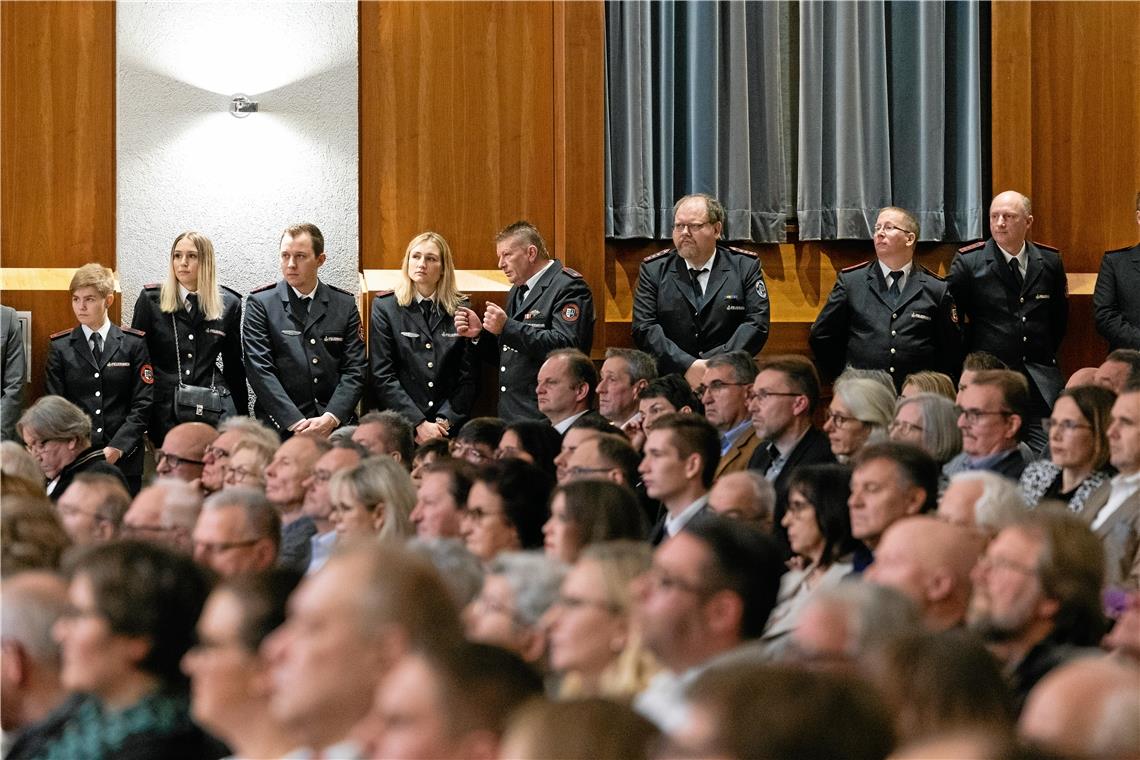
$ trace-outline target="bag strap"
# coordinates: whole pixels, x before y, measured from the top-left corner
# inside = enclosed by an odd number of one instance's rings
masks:
[[[173,311],[171,314],[172,328],[174,336],[176,351],[176,362],[178,378],[178,385],[181,387],[188,387],[188,383],[184,383],[180,357],[180,348],[176,320]],[[212,366],[211,371],[210,390],[216,393],[215,383],[216,377],[216,366]]]

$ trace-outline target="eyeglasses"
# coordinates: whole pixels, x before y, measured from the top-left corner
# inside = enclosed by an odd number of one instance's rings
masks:
[[[470,444],[458,443],[452,447],[451,451],[452,457],[463,459],[474,462],[482,462],[491,458],[485,452]]]
[[[916,433],[920,433],[924,431],[923,427],[906,421],[896,420],[891,423],[888,429],[890,434],[900,433],[904,435],[912,435]]]
[[[674,232],[682,232],[687,230],[692,233],[698,233],[707,226],[711,226],[709,222],[703,222],[699,223],[691,223],[687,224],[679,223],[674,223],[672,227]]]
[[[573,610],[585,607],[595,607],[617,615],[620,610],[616,604],[600,600],[593,600],[567,594],[559,594],[554,603],[566,610]]]
[[[987,411],[979,409],[966,409],[959,406],[955,406],[954,411],[960,417],[964,417],[966,422],[971,425],[976,424],[983,416],[1000,416],[1007,417],[1013,414],[1013,412],[1004,410],[994,411]]]
[[[617,468],[611,467],[583,467],[580,466],[568,468],[566,471],[567,475],[574,477],[581,477],[596,474],[607,473]]]
[[[234,549],[251,547],[260,541],[260,539],[248,539],[240,541],[222,542],[192,541],[195,552],[199,551],[211,554],[219,554]]]
[[[64,442],[70,440],[66,438],[49,438],[37,441],[33,440],[25,443],[25,448],[30,452],[34,453],[46,449],[49,444]]]
[[[772,397],[796,397],[804,394],[793,392],[778,392],[762,389],[758,391],[749,390],[746,395],[747,401],[756,401],[763,402]]]
[[[854,417],[842,415],[836,412],[830,412],[825,417],[825,422],[829,421],[836,427],[841,427],[850,422],[856,422],[860,424],[868,424]]]
[[[488,598],[481,595],[474,600],[473,606],[484,613],[491,613],[503,615],[509,618],[512,624],[519,627],[523,627],[527,625],[527,621],[512,607],[497,600]]]
[[[715,380],[706,385],[701,385],[696,388],[696,392],[698,396],[703,396],[707,391],[711,391],[715,393],[719,393],[730,387],[748,386],[752,383],[737,383]]]
[[[890,223],[885,223],[881,224],[876,224],[872,229],[875,234],[882,232],[889,233],[897,230],[909,234],[914,234],[912,231],[896,226]]]
[[[211,445],[204,450],[204,459],[208,460],[212,459],[216,461],[228,459],[232,453],[217,446]]]
[[[236,467],[230,467],[228,466],[223,468],[223,480],[232,479],[236,481],[243,481],[249,479],[260,481],[263,479],[262,474],[256,470],[240,466]]]
[[[675,590],[700,596],[704,596],[708,590],[700,585],[690,583],[657,566],[652,566],[645,572],[644,577],[659,591],[664,593]]]
[[[177,468],[184,464],[200,465],[204,465],[205,461],[186,458],[160,450],[155,450],[156,462],[161,462],[166,459],[171,468]]]
[[[122,532],[127,536],[137,536],[154,534],[161,535],[175,530],[177,528],[167,526],[133,525],[124,523],[122,527]]]
[[[1042,426],[1047,434],[1051,433],[1054,428],[1058,429],[1061,433],[1066,434],[1070,433],[1078,429],[1092,429],[1090,425],[1080,423],[1070,420],[1056,421],[1051,418],[1042,419]]]
[[[314,470],[311,475],[315,483],[325,483],[329,481],[334,473],[326,470]]]

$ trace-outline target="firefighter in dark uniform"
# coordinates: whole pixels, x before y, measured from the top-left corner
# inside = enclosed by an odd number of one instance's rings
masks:
[[[824,374],[833,380],[848,365],[856,368],[885,370],[890,373],[898,392],[908,374],[925,370],[935,370],[957,378],[962,360],[962,338],[954,301],[945,280],[914,262],[913,258],[919,234],[919,224],[911,213],[896,207],[887,207],[880,211],[874,230],[875,259],[840,271],[826,303],[812,326],[809,340],[818,365]]]
[[[480,355],[499,366],[499,389],[498,416],[510,423],[526,419],[544,420],[545,416],[538,410],[536,396],[538,370],[550,351],[560,348],[577,348],[588,355],[592,344],[595,315],[592,294],[581,274],[551,259],[543,239],[535,227],[521,220],[508,226],[495,237],[498,265],[512,284],[505,311],[496,304],[488,301],[482,320],[472,309],[464,307],[456,310],[455,323],[458,334],[478,342]]]
[[[132,495],[137,493],[141,486],[145,434],[153,400],[154,373],[150,363],[144,333],[132,328],[120,328],[110,322],[107,312],[114,300],[114,275],[108,268],[92,263],[78,269],[70,284],[73,309],[80,325],[52,334],[46,368],[46,393],[63,397],[80,407],[92,419],[91,446],[102,447],[107,461],[122,472]]]
[[[1140,350],[1140,243],[1134,246],[1110,251],[1103,256],[1093,295],[1093,304],[1096,329],[1108,341],[1110,351],[1122,348]],[[1140,227],[1140,191],[1136,197],[1136,221]]]
[[[1039,423],[1050,414],[1054,402],[1065,384],[1055,356],[1066,331],[1068,312],[1066,273],[1057,249],[1027,241],[1026,236],[1033,219],[1029,199],[1017,192],[1007,191],[996,196],[991,204],[989,218],[992,239],[962,248],[953,260],[949,278],[950,286],[964,324],[967,352],[986,351],[998,357],[1011,369],[1021,372],[1029,380],[1030,398],[1024,429],[1031,447],[1040,452],[1048,441]]]
[[[256,397],[255,416],[284,434],[305,432],[325,436],[352,419],[364,388],[367,367],[359,314],[353,294],[320,281],[316,273],[325,260],[323,236],[317,226],[307,223],[289,227],[281,238],[281,268],[284,280],[255,289],[247,299],[244,317],[243,338],[247,376]]]
[[[632,338],[638,348],[655,357],[661,374],[682,373],[693,388],[700,384],[707,357],[740,349],[756,356],[766,343],[770,325],[770,306],[763,275],[756,254],[716,244],[723,231],[724,209],[717,199],[703,194],[684,196],[674,207],[673,248],[650,256],[642,262],[633,303]]]
[[[402,267],[402,279],[396,290],[377,293],[372,302],[369,347],[372,389],[380,408],[398,412],[414,425],[416,443],[442,437],[459,429],[469,416],[478,388],[474,367],[476,349],[469,341],[459,336],[454,326],[454,313],[459,307],[468,305],[468,299],[457,290],[453,258],[446,240],[433,231],[420,234],[409,243]]]
[[[174,391],[179,380],[188,385],[219,388],[229,391],[230,413],[247,414],[248,395],[241,343],[241,295],[233,290],[216,284],[214,249],[209,239],[197,232],[185,232],[174,240],[166,283],[146,284],[136,302],[131,326],[146,333],[149,355],[156,371],[156,383],[148,435],[156,448],[161,448],[166,433],[178,423],[174,411]],[[217,372],[216,359],[221,354],[223,369]],[[176,357],[176,345],[181,353]]]

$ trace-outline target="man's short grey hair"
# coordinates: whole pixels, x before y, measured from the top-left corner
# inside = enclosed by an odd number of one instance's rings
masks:
[[[353,446],[345,445],[348,444],[360,445],[352,441],[352,436],[358,425],[345,425],[335,430],[329,434],[328,439],[334,448],[352,448]],[[365,448],[360,446],[361,449]]]
[[[228,508],[237,508],[242,512],[247,529],[252,532],[251,539],[270,538],[275,545],[279,546],[281,535],[281,520],[277,509],[267,498],[261,489],[245,487],[227,487],[210,495],[203,504],[202,511],[218,511]]]
[[[894,640],[906,635],[918,633],[922,631],[919,609],[913,601],[895,589],[867,582],[848,582],[832,587],[819,589],[809,604],[830,609],[842,615],[846,622],[846,629],[848,633],[847,654],[854,658],[861,658],[869,653],[877,651]]]
[[[897,402],[895,416],[909,403],[919,406],[922,429],[922,446],[940,464],[944,464],[962,451],[962,432],[957,426],[958,415],[954,401],[935,393],[923,392]]]
[[[482,562],[466,548],[465,543],[461,539],[436,537],[438,538],[415,538],[408,541],[405,546],[412,553],[426,558],[436,567],[455,599],[457,605],[461,610],[477,598],[483,585],[484,575]]]
[[[758,373],[755,361],[752,355],[743,350],[739,350],[715,355],[706,360],[706,369],[712,369],[716,367],[728,367],[732,369],[734,382],[751,384],[755,379]]]
[[[86,443],[90,442],[92,426],[90,417],[79,407],[61,396],[48,395],[40,398],[22,414],[16,425],[17,432],[23,438],[25,429],[34,430],[41,439],[81,440]]]
[[[0,635],[5,639],[19,642],[35,662],[55,669],[60,666],[60,648],[52,634],[52,629],[56,621],[60,619],[69,607],[65,582],[58,576],[47,571],[29,570],[5,579],[2,585],[3,605],[0,605]]]
[[[188,532],[192,531],[203,505],[203,498],[199,489],[187,482],[173,477],[161,477],[154,481],[150,487],[159,489],[163,492],[162,526],[166,528],[184,528]]]
[[[623,360],[626,364],[631,383],[635,383],[644,380],[652,380],[658,377],[658,373],[655,360],[651,355],[636,349],[611,347],[606,350],[605,359],[617,358]]]
[[[753,504],[759,509],[759,519],[769,519],[773,517],[776,498],[775,488],[772,483],[759,472],[755,470],[743,470],[736,473],[728,473],[721,477],[741,477],[747,480],[751,488],[753,496]]]
[[[535,626],[542,616],[555,602],[567,569],[564,564],[538,551],[522,552],[509,552],[498,555],[490,564],[486,575],[503,575],[510,586],[515,600],[516,615],[526,625]]]
[[[245,416],[235,416],[222,421],[218,427],[219,433],[238,432],[242,440],[255,439],[265,447],[275,451],[281,444],[280,436],[275,430],[252,418]]]
[[[987,535],[993,535],[1025,516],[1028,508],[1016,482],[996,473],[988,471],[962,471],[951,476],[948,482],[982,482],[983,489],[974,506],[974,516],[975,526]]]
[[[123,518],[129,508],[131,501],[130,495],[117,476],[105,473],[82,472],[77,474],[71,485],[78,483],[96,489],[100,492],[101,498],[95,509],[97,519],[109,523],[117,533],[121,526]]]

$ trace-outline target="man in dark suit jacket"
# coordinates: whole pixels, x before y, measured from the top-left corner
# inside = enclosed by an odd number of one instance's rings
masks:
[[[951,290],[964,320],[968,352],[985,351],[998,357],[1011,369],[1021,372],[1029,380],[1030,398],[1026,419],[1026,430],[1031,446],[1040,451],[1047,441],[1039,422],[1051,413],[1052,406],[1065,383],[1055,358],[1066,329],[1068,312],[1066,273],[1057,249],[1028,241],[1026,237],[1033,220],[1029,198],[1008,190],[995,197],[990,208],[991,239],[962,248],[953,260],[949,279]]]
[[[1140,244],[1130,247],[1107,252],[1102,260],[1093,296],[1094,311],[1097,330],[1110,343],[1110,350],[1121,348],[1140,349]],[[1140,192],[1136,199],[1136,218],[1140,227]]]
[[[716,244],[723,231],[724,209],[716,198],[703,194],[685,196],[674,206],[673,248],[647,257],[641,264],[633,308],[632,337],[638,348],[656,357],[661,374],[683,373],[693,388],[699,384],[705,368],[704,360],[710,356],[735,350],[745,350],[753,356],[759,353],[767,340],[770,320],[769,299],[757,255]]]
[[[499,365],[499,390],[498,415],[509,423],[526,419],[542,420],[546,417],[537,409],[536,390],[538,370],[550,352],[560,348],[576,348],[588,356],[592,343],[595,315],[592,294],[581,274],[550,258],[545,242],[535,226],[520,220],[504,228],[496,237],[497,264],[513,285],[508,294],[506,311],[489,300],[482,319],[470,308],[458,308],[455,318],[456,330],[461,336],[478,341],[482,357]]]
[[[696,516],[708,510],[708,492],[712,485],[720,456],[720,437],[715,427],[704,418],[693,414],[673,413],[662,416],[650,426],[639,471],[648,497],[659,501],[665,512],[650,532],[649,540],[655,546],[675,535]]]
[[[255,289],[247,298],[243,334],[246,370],[256,397],[255,412],[258,418],[281,432],[297,433],[306,432],[325,436],[352,419],[364,388],[367,367],[359,312],[353,294],[319,281],[318,270],[326,260],[323,235],[315,225],[305,223],[286,228],[281,240],[281,269],[284,280]]]
[[[25,356],[21,326],[15,312],[11,307],[0,305],[0,434],[3,440],[16,440],[15,425],[20,415],[26,371]]]
[[[880,211],[874,230],[875,260],[848,268],[839,273],[828,300],[811,328],[810,344],[821,369],[833,379],[848,365],[862,369],[876,369],[889,371],[898,392],[908,374],[923,370],[937,370],[953,377],[957,375],[962,360],[962,340],[954,301],[945,280],[914,262],[915,247],[919,234],[919,221],[910,213],[898,207],[887,207]]]

